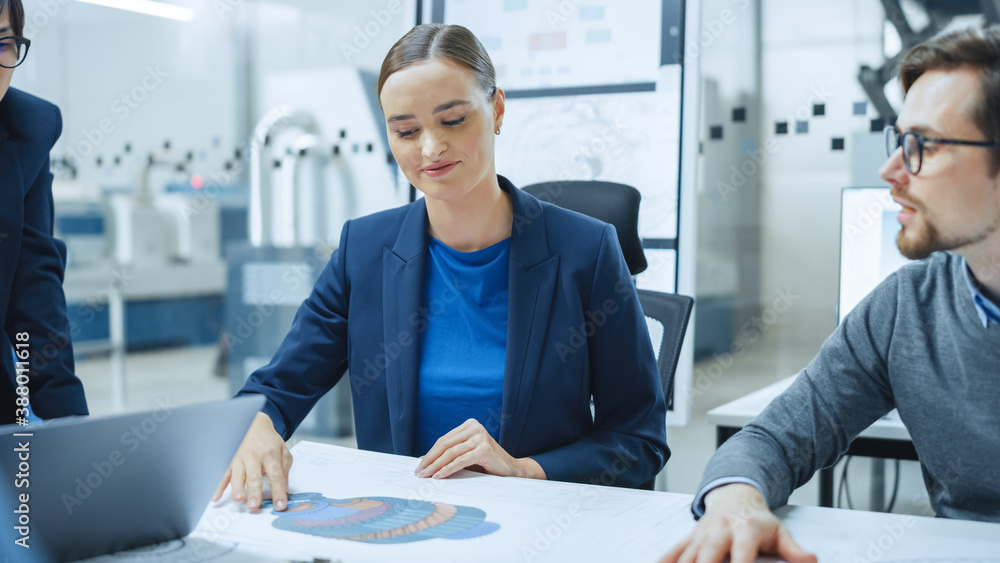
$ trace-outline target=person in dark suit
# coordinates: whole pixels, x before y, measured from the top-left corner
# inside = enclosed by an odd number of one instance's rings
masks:
[[[53,236],[53,216],[52,175],[49,170],[49,153],[61,131],[61,116],[57,106],[9,87],[13,70],[26,56],[30,43],[23,39],[24,12],[20,0],[0,0],[0,199],[0,328],[0,425],[27,420],[28,410],[41,419],[88,414],[83,385],[74,373],[74,363],[62,283],[67,247]]]
[[[407,178],[426,197],[405,206],[347,222],[338,246],[271,363],[251,375],[240,394],[260,393],[269,399],[248,432],[214,497],[218,500],[231,480],[233,499],[255,508],[262,502],[262,476],[267,475],[275,508],[287,507],[287,475],[293,459],[284,443],[319,398],[349,370],[359,448],[422,457],[415,471],[421,477],[445,478],[466,467],[494,475],[636,487],[653,479],[669,457],[665,433],[666,409],[650,336],[613,226],[540,201],[495,172],[494,147],[504,116],[504,92],[496,87],[493,65],[479,41],[465,27],[428,24],[415,27],[391,49],[382,66],[378,90],[392,153]]]

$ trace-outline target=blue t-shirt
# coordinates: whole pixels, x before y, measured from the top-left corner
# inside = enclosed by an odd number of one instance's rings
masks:
[[[509,258],[510,238],[475,252],[457,251],[428,236],[428,256],[423,302],[427,315],[427,326],[422,335],[417,405],[416,451],[425,455],[438,439],[470,418],[477,419],[496,440],[499,436],[507,331]]]

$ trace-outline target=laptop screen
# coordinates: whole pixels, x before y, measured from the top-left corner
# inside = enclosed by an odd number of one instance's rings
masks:
[[[837,321],[838,325],[855,306],[882,281],[908,261],[898,250],[895,243],[900,226],[896,216],[902,208],[891,199],[889,187],[879,188],[846,188],[842,191],[839,296]]]

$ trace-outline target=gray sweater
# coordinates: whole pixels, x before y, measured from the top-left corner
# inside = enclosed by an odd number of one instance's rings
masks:
[[[788,390],[774,400],[754,421],[719,448],[707,465],[700,489],[719,478],[744,476],[759,483],[771,508],[785,504],[792,491],[808,481],[816,470],[833,465],[860,432],[895,407],[912,437],[935,514],[943,517],[1000,522],[1000,326],[992,323],[985,329],[976,312],[964,274],[962,257],[942,251],[927,259],[901,268],[876,288],[846,318]]]

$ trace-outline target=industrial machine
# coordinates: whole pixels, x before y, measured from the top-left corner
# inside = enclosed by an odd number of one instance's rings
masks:
[[[248,226],[248,241],[227,245],[228,281],[224,343],[228,354],[228,375],[233,391],[238,391],[253,371],[269,362],[289,329],[295,314],[337,246],[342,225],[349,219],[406,203],[409,193],[397,188],[396,168],[391,159],[380,110],[375,99],[375,78],[350,67],[274,73],[265,80],[263,107],[271,108],[259,119],[251,142]],[[297,431],[311,436],[338,437],[353,434],[353,420],[348,376],[319,401]]]

